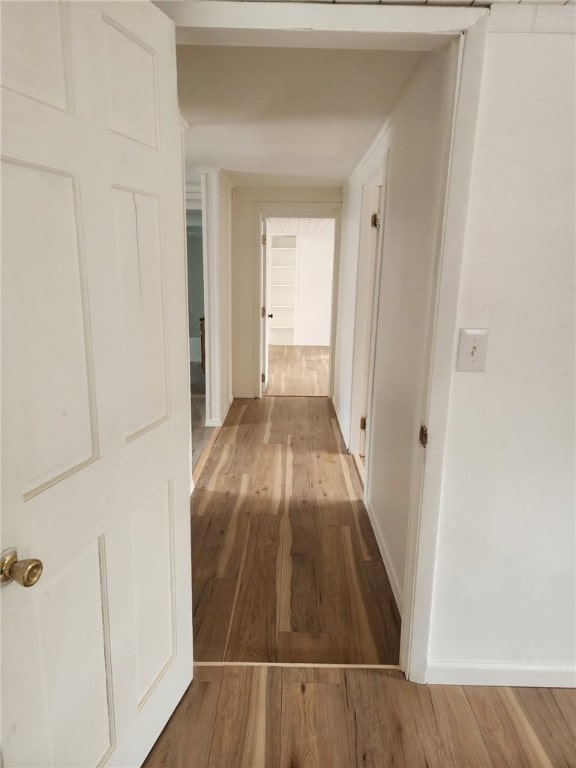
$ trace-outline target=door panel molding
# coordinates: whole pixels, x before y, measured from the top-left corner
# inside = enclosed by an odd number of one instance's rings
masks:
[[[30,499],[99,459],[99,445],[90,311],[87,286],[87,270],[82,223],[82,210],[79,178],[65,170],[52,168],[3,156],[4,171],[2,175],[4,227],[6,237],[17,243],[21,255],[17,262],[4,258],[4,278],[9,289],[6,301],[14,321],[22,329],[14,346],[7,344],[7,364],[22,369],[30,382],[27,388],[13,393],[29,416],[19,442],[19,457],[24,470],[21,490],[24,500]],[[54,301],[48,292],[53,289],[67,292],[68,301]],[[48,263],[42,254],[52,247],[58,256]],[[25,275],[22,271],[22,258],[29,261]],[[34,228],[25,224],[31,219],[35,222]],[[46,389],[47,377],[52,388]]]

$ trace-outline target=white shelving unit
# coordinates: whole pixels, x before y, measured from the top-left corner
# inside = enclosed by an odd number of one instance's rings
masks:
[[[297,256],[296,237],[284,236],[272,236],[270,252],[270,296],[271,300],[270,311],[273,315],[269,333],[269,344],[294,345],[294,336],[296,311]]]

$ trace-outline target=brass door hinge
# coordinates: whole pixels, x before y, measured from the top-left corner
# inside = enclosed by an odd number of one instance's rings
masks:
[[[261,239],[262,245],[266,245],[266,235],[262,235]]]
[[[367,421],[366,417],[361,417],[360,422],[360,429],[362,430],[366,430],[367,422]]]
[[[261,311],[261,317],[264,318],[266,314],[266,310],[265,306],[262,306]]]
[[[425,425],[421,425],[419,433],[419,443],[424,447],[426,447],[428,443],[428,430],[426,426]]]
[[[371,226],[378,229],[380,228],[380,217],[378,213],[373,213],[371,217]]]
[[[263,372],[261,375],[261,382],[264,383],[265,383],[265,375]]]

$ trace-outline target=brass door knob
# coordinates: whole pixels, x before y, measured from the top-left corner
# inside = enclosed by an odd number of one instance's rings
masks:
[[[30,587],[35,585],[42,575],[43,565],[41,561],[37,559],[27,559],[19,560],[16,549],[11,548],[3,551],[0,555],[0,582],[5,583],[15,581],[23,587]]]

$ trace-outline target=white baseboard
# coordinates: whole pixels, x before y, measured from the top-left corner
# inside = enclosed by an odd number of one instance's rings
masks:
[[[429,660],[427,674],[427,684],[467,685],[510,686],[545,687],[562,687],[569,688],[576,687],[576,668],[567,666],[520,664],[509,662],[460,661],[436,659]]]
[[[227,416],[232,403],[232,399],[230,399],[228,403],[223,406],[222,413],[222,417],[217,419],[218,418],[206,419],[205,422],[205,426],[210,427],[221,427],[223,424]]]
[[[190,362],[201,362],[201,339],[198,337],[189,337],[189,356]]]
[[[372,506],[367,498],[364,501],[368,514],[384,564],[391,586],[400,615],[402,617],[403,605],[403,593],[400,581],[396,572],[393,566],[389,552],[386,546],[384,538],[378,524]]]
[[[222,413],[222,423],[224,423],[228,414],[233,401],[233,398],[231,394],[229,394],[227,400],[227,402],[223,404]]]
[[[383,536],[378,524],[372,507],[368,499],[364,498],[364,502],[375,536],[376,540],[391,586],[392,590],[400,616],[402,616],[403,606],[403,592],[396,572],[392,564],[392,561]],[[337,421],[342,435],[344,435],[336,407],[334,406]],[[333,399],[331,398],[333,406],[334,404]]]

